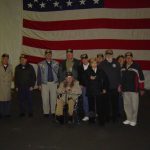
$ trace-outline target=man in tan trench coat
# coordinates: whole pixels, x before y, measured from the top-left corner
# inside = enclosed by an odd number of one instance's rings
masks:
[[[10,108],[11,92],[11,84],[13,76],[13,72],[12,65],[9,64],[9,55],[7,54],[3,54],[2,57],[0,65],[0,118],[3,117],[10,117]]]

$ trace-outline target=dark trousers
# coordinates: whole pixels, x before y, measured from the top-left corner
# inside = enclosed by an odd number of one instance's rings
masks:
[[[124,116],[124,111],[123,98],[122,93],[119,93],[119,97],[117,98],[119,98],[118,103],[118,116],[121,118],[125,117]]]
[[[107,95],[105,94],[101,94],[103,95],[100,95],[99,99],[97,101],[97,109],[98,119],[100,124],[104,124],[106,122],[107,116],[107,106],[108,108]]]
[[[108,109],[107,116],[109,116],[109,119],[111,119],[115,122],[116,120],[117,122],[119,109],[118,106],[119,101],[118,103],[119,98],[119,94],[117,90],[116,89],[110,90],[109,89],[108,96],[109,110]]]
[[[97,113],[98,116],[98,121],[103,124],[105,123],[106,117],[106,112],[107,108],[106,110],[107,107],[106,94],[101,94],[103,95],[94,96],[90,96],[88,97],[89,105],[89,117],[91,118],[95,118]]]
[[[30,92],[29,87],[19,87],[18,90],[18,96],[20,109],[20,113],[25,113],[25,103],[27,103],[28,107],[28,113],[33,113],[33,104],[31,94],[31,90]]]
[[[88,98],[86,94],[86,87],[84,87],[83,86],[82,91],[83,105],[84,115],[87,116],[88,116],[89,112],[88,99]]]
[[[0,116],[9,116],[10,115],[10,111],[11,103],[10,101],[0,101]]]

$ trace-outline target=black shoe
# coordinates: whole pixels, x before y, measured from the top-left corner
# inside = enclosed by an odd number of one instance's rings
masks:
[[[70,116],[68,118],[68,123],[71,124],[73,123],[73,118],[74,117]]]
[[[98,121],[99,126],[105,126],[105,122],[101,121]]]
[[[10,118],[12,116],[9,114],[4,116],[7,118]]]
[[[118,122],[118,120],[115,116],[114,118],[113,116],[112,121],[114,123]]]
[[[42,115],[46,118],[49,118],[49,114],[44,114]]]
[[[97,120],[98,118],[98,122],[99,126],[105,126],[105,119],[102,117],[98,116]]]
[[[55,114],[54,113],[48,116],[51,118],[49,119],[54,120],[55,118]]]
[[[19,113],[21,114],[18,116],[23,117],[25,116],[25,113]]]
[[[105,121],[108,123],[110,122],[110,117],[106,117]]]
[[[89,123],[93,123],[91,124],[95,123],[95,117],[90,117],[89,119]]]
[[[64,124],[64,116],[56,116],[56,122],[61,123],[59,124]]]
[[[29,117],[33,117],[33,113],[29,113],[28,116]]]

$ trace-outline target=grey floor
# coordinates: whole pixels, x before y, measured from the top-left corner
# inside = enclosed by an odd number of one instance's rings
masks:
[[[0,119],[0,150],[61,150],[150,150],[150,92],[146,92],[145,96],[140,98],[139,119],[139,124],[135,127],[123,126],[121,122],[115,123],[108,123],[105,127],[101,127],[96,124],[90,125],[87,123],[82,123],[78,125],[64,125],[62,126],[55,123],[47,118],[43,118],[42,114],[41,101],[40,93],[38,91],[34,91],[33,95],[34,103],[34,117],[30,118],[27,116],[21,119],[18,115],[19,113],[18,103],[16,99],[16,94],[13,93],[12,110],[12,118],[6,118]]]

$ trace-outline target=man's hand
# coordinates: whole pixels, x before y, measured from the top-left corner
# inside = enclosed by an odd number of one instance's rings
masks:
[[[15,88],[16,92],[18,92],[18,88]]]
[[[103,94],[106,94],[106,90],[104,88],[102,91]]]
[[[67,87],[66,90],[67,92],[71,92],[71,88],[69,87]]]
[[[32,91],[33,89],[33,87],[30,87],[29,90]]]
[[[38,88],[41,92],[42,87],[40,86],[38,86]]]
[[[92,80],[95,80],[96,78],[96,76],[90,76],[91,81]]]
[[[144,90],[140,90],[140,95],[143,96],[145,92]]]
[[[122,85],[119,85],[117,90],[119,91],[117,92],[121,92],[122,91],[121,86]]]

